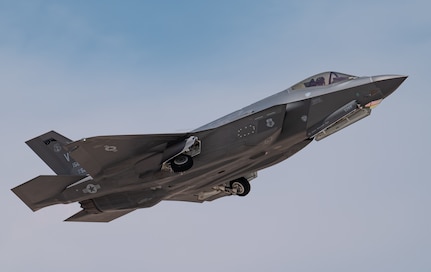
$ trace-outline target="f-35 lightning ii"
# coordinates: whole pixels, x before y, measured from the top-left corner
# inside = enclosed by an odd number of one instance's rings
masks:
[[[399,75],[387,75],[359,77],[336,72],[324,72],[306,79],[285,90],[232,113],[187,133],[110,136],[91,137],[73,141],[53,131],[31,139],[27,143],[34,151],[57,175],[41,175],[11,190],[33,211],[55,204],[79,202],[83,209],[65,221],[108,222],[140,208],[150,207],[164,200],[198,202],[211,201],[221,197],[232,195],[245,196],[250,192],[250,180],[256,178],[258,171],[285,160],[315,140],[320,140],[370,115],[372,109],[398,88],[407,77]]]

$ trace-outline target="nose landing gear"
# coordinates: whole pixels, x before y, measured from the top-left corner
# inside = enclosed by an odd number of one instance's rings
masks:
[[[232,193],[232,194],[240,196],[246,196],[250,191],[251,187],[249,182],[246,178],[242,177],[242,178],[237,179],[230,182],[230,190]]]

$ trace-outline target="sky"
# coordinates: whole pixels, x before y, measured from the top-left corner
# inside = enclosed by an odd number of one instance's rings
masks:
[[[429,175],[431,147],[430,78],[431,18],[429,1],[271,1],[192,1],[3,1],[0,5],[0,139],[3,144],[0,159],[2,174],[0,191],[2,222],[0,226],[0,266],[2,271],[269,271],[431,271],[431,179]],[[80,209],[79,204],[55,205],[34,213],[9,190],[39,175],[54,174],[25,144],[27,140],[53,129],[74,140],[99,135],[164,133],[192,130],[222,116],[289,87],[311,75],[330,70],[361,76],[388,74],[409,75],[408,79],[367,118],[319,142],[314,142],[290,159],[259,172],[247,197],[227,197],[208,203],[163,202],[151,208],[138,210],[108,224],[62,222]]]

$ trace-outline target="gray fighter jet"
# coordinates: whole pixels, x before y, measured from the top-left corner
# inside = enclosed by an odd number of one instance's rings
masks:
[[[285,160],[309,144],[313,139],[318,141],[369,115],[372,109],[398,88],[407,76],[389,75],[359,77],[336,72],[325,72],[306,79],[285,90],[232,113],[187,133],[90,137],[75,142],[53,131],[26,142],[57,175],[41,175],[11,190],[33,211],[55,204],[80,202],[82,210],[65,221],[108,222],[137,209],[150,207],[164,200],[199,202],[210,201],[229,195],[246,196],[250,190],[250,180],[256,178],[258,171]]]

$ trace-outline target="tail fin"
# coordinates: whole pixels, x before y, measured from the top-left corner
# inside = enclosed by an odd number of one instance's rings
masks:
[[[63,147],[67,144],[73,141],[65,137],[54,131],[51,131],[25,142],[57,175],[86,175],[86,171],[75,161],[71,158],[70,153]]]

